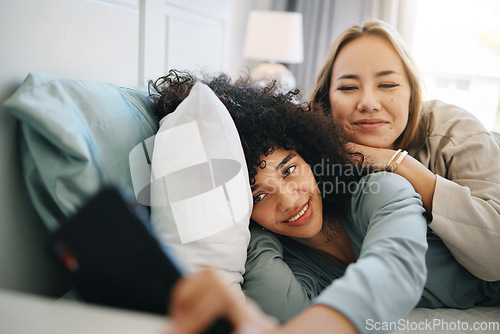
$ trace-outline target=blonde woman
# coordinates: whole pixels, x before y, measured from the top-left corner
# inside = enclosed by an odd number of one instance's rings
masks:
[[[353,142],[352,149],[363,153],[371,165],[379,169],[396,173],[406,178],[420,195],[429,217],[429,226],[444,242],[457,260],[473,274],[484,280],[493,281],[500,279],[500,241],[500,149],[492,135],[473,115],[457,107],[438,101],[422,102],[422,90],[417,68],[402,38],[386,23],[376,20],[368,21],[362,26],[355,25],[346,30],[333,44],[321,69],[311,98],[319,104],[343,126],[346,134]]]

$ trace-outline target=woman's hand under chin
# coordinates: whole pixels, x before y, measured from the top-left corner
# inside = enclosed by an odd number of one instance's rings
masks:
[[[432,206],[436,183],[436,175],[414,158],[409,155],[405,155],[401,161],[399,161],[395,168],[387,168],[387,166],[397,152],[393,149],[377,148],[362,145],[354,143],[348,143],[348,149],[353,152],[361,152],[365,157],[363,164],[366,167],[370,167],[375,171],[389,170],[407,179],[412,185],[416,192],[420,194],[424,206],[429,216],[429,221],[432,220]]]
[[[353,141],[346,146],[350,151],[354,153],[362,153],[364,156],[363,166],[372,168],[375,171],[381,171],[386,170],[387,164],[396,151],[391,149],[381,148],[377,148],[354,143]]]
[[[206,269],[180,281],[176,286],[172,296],[170,311],[170,317],[171,323],[167,332],[169,334],[201,333],[219,318],[226,318],[234,328],[234,333],[244,334],[248,333],[259,334],[265,334],[278,333],[278,321],[263,313],[257,305],[251,300],[244,300],[227,286],[214,270]]]

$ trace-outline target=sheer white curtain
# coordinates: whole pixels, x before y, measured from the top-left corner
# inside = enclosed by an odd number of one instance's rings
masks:
[[[413,42],[413,36],[416,20],[416,10],[419,0],[290,0],[275,0],[273,10],[302,12],[303,16],[304,28],[304,62],[300,64],[292,64],[288,66],[296,78],[297,84],[306,94],[312,89],[318,71],[325,57],[330,46],[338,35],[349,25],[362,22],[368,18],[376,18],[384,20],[397,29],[411,46]]]

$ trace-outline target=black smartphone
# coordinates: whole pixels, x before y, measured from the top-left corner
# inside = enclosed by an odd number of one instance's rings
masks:
[[[184,274],[182,263],[171,253],[161,245],[149,231],[149,211],[138,203],[128,191],[115,187],[107,187],[102,190],[71,218],[49,237],[49,248],[51,253],[68,274],[69,281],[80,298],[84,301],[96,304],[165,315],[169,313],[170,295],[175,284]],[[206,333],[230,333],[232,329],[228,322],[220,319]]]

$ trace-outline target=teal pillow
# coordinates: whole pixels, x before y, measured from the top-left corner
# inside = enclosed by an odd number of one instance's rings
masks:
[[[66,78],[43,74],[30,74],[16,92],[4,102],[4,107],[20,121],[20,133],[19,140],[21,161],[26,184],[34,206],[43,221],[49,229],[54,229],[74,213],[92,196],[105,185],[118,185],[132,189],[132,184],[129,165],[129,153],[136,145],[157,132],[158,125],[153,113],[153,104],[145,89],[135,89],[122,87],[103,82]]]

